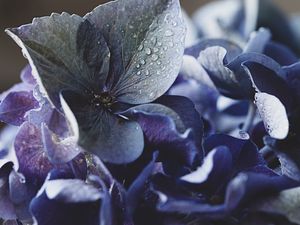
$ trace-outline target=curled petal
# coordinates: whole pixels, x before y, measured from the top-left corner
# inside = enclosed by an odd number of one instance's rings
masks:
[[[30,203],[30,209],[35,219],[39,225],[51,225],[55,224],[60,225],[70,224],[79,225],[83,224],[90,225],[98,225],[100,217],[100,206],[102,195],[98,189],[80,180],[70,179],[63,180],[51,180],[46,182],[40,192]]]
[[[55,164],[60,164],[65,163],[70,161],[78,155],[82,150],[77,144],[77,139],[71,136],[66,138],[62,140],[58,139],[60,138],[55,134],[44,124],[42,124],[42,135],[43,145],[50,161]]]
[[[22,124],[25,120],[25,116],[28,111],[32,109],[36,108],[40,105],[39,104],[35,98],[33,96],[32,92],[21,91],[19,92],[10,92],[3,100],[0,104],[0,120],[6,123],[18,126]]]
[[[285,108],[278,98],[272,95],[265,93],[256,93],[255,96],[255,104],[256,104],[261,117],[264,122],[265,127],[271,137],[278,139],[285,139],[288,134],[289,130],[289,122],[287,116],[287,114]]]

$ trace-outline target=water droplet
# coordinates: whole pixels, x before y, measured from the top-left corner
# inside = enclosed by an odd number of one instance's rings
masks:
[[[170,14],[166,14],[166,15],[164,19],[165,22],[169,23],[171,18],[171,15]]]
[[[138,70],[137,75],[141,75],[141,71],[139,71]]]
[[[97,44],[100,45],[100,41],[98,41]]]
[[[129,24],[129,28],[132,29],[135,27],[131,25],[130,26]]]
[[[163,49],[165,51],[168,49],[167,46],[164,46]]]
[[[136,68],[140,68],[141,66],[142,65],[138,64],[137,63]]]
[[[152,52],[150,48],[146,48],[145,51],[147,55],[151,55]]]
[[[22,184],[26,183],[26,181],[25,177],[21,176],[19,179],[20,183],[24,183]]]
[[[170,37],[171,35],[172,37],[174,33],[172,32],[174,31],[168,30],[165,31],[165,36]]]
[[[142,51],[144,47],[142,43],[138,48],[138,51]]]
[[[161,61],[157,61],[157,64],[160,65],[161,65]]]
[[[144,65],[146,64],[145,60],[142,59],[140,62],[143,66]]]
[[[146,70],[145,73],[146,77],[147,76],[150,74],[149,70]]]
[[[240,138],[245,140],[249,139],[249,134],[247,132],[240,130],[239,132],[239,136]]]
[[[137,38],[137,34],[134,34],[133,37],[134,38],[136,39]]]
[[[157,42],[157,46],[162,46],[162,42]]]
[[[181,43],[185,43],[185,36],[182,36],[180,39]]]
[[[152,57],[153,62],[154,61],[158,60],[159,56],[157,54],[153,54]]]
[[[153,52],[155,53],[159,51],[159,49],[157,48],[153,48]]]
[[[157,38],[156,37],[152,37],[150,41],[151,41],[153,45],[155,45],[157,41]]]

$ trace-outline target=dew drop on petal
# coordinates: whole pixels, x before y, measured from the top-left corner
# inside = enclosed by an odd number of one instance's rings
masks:
[[[155,61],[157,61],[159,57],[157,54],[153,54],[152,56],[152,60]]]
[[[138,51],[142,51],[144,47],[142,43],[138,48]]]
[[[146,48],[145,51],[147,55],[151,55],[152,52],[150,48]]]
[[[170,47],[173,47],[174,45],[175,44],[171,41],[168,43]]]
[[[155,45],[157,42],[157,38],[156,37],[152,37],[151,40],[150,40],[153,45]]]
[[[154,53],[156,53],[160,50],[158,48],[154,47],[153,50]]]
[[[172,32],[174,31],[168,30],[165,31],[165,36],[170,37],[171,35],[172,37],[174,33]]]

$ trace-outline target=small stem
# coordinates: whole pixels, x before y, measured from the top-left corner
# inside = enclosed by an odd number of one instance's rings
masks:
[[[256,105],[255,107],[254,103],[250,102],[249,105],[248,113],[244,124],[243,125],[242,130],[248,133],[251,130],[252,126],[256,113]]]
[[[258,151],[261,153],[263,157],[267,157],[271,154],[272,154],[273,151],[269,146],[265,146]]]

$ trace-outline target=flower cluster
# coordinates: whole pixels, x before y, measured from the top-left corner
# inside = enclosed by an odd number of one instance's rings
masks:
[[[287,17],[269,1],[242,1],[236,0],[212,2],[196,11],[192,20],[183,13],[178,0],[117,0],[99,6],[83,17],[63,13],[34,19],[32,23],[15,28],[10,28],[5,31],[21,48],[29,64],[21,73],[21,82],[0,95],[0,120],[7,124],[0,134],[0,217],[6,225],[30,224],[41,225],[167,225],[270,224],[300,224],[299,210],[300,200],[300,43],[298,34]]]

